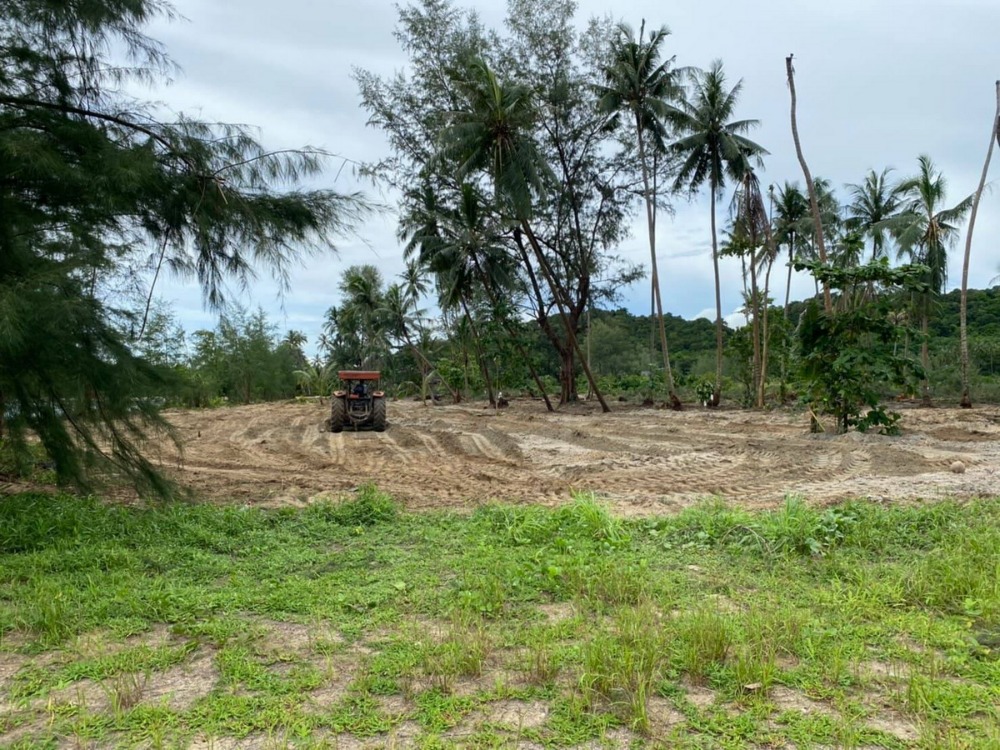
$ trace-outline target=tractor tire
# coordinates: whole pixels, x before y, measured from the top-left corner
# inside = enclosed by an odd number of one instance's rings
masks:
[[[331,402],[331,416],[329,420],[329,428],[332,433],[340,433],[343,429],[347,420],[347,415],[346,404],[343,398],[334,397]]]
[[[383,432],[386,427],[386,402],[385,398],[376,398],[373,404],[372,423],[374,431]]]

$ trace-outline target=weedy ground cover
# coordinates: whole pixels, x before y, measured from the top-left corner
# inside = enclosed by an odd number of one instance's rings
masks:
[[[713,499],[671,517],[625,520],[612,516],[592,496],[579,496],[558,509],[487,504],[468,515],[404,513],[386,494],[369,485],[342,502],[276,510],[185,504],[132,508],[65,496],[23,494],[0,499],[0,748],[88,747],[197,748],[371,747],[1000,748],[1000,505],[993,501],[894,506],[857,502],[819,509],[792,498],[777,510],[752,513]]]

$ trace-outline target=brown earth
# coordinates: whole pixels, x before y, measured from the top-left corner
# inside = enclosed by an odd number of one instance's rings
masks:
[[[650,514],[673,510],[714,494],[751,507],[774,506],[790,493],[821,503],[852,497],[884,500],[995,495],[1000,489],[1000,409],[903,408],[903,436],[809,434],[807,414],[793,411],[763,412],[690,408],[682,412],[621,406],[602,416],[594,404],[580,404],[549,415],[540,401],[519,400],[499,411],[477,405],[426,406],[412,401],[390,401],[388,431],[331,433],[321,430],[329,406],[314,402],[286,402],[209,410],[168,412],[185,445],[182,459],[166,445],[162,457],[179,479],[207,499],[267,505],[299,505],[324,496],[338,496],[371,480],[413,509],[468,508],[492,499],[550,504],[566,502],[573,490],[598,492],[620,514]],[[963,462],[964,474],[950,470],[955,461]]]

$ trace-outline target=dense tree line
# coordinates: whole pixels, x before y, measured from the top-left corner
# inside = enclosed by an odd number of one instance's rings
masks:
[[[136,351],[162,371],[163,385],[150,393],[163,404],[196,407],[329,395],[339,370],[361,366],[381,369],[388,393],[399,397],[418,396],[424,387],[446,400],[488,398],[490,385],[508,396],[539,394],[525,360],[511,347],[508,329],[491,321],[488,307],[470,310],[479,338],[474,339],[465,318],[413,308],[405,319],[406,337],[399,335],[399,321],[388,314],[395,298],[373,267],[355,267],[344,271],[345,282],[357,274],[376,280],[375,294],[362,297],[377,302],[372,315],[362,316],[350,306],[362,301],[348,297],[332,310],[320,331],[283,331],[260,310],[253,312],[229,305],[214,329],[185,332],[168,306],[154,303],[144,336],[135,343]],[[668,390],[659,364],[657,318],[620,309],[593,311],[581,330],[581,344],[594,373],[612,396],[634,400],[665,398]],[[698,389],[707,383],[714,389],[715,353],[714,323],[706,319],[688,320],[669,314],[663,318],[671,341],[677,391],[684,401],[699,401]],[[780,404],[803,387],[802,379],[795,369],[799,350],[794,336],[810,300],[791,300],[787,307],[771,306],[767,400]],[[973,370],[985,384],[1000,376],[1000,287],[969,291],[969,321]],[[932,383],[943,396],[955,398],[959,388],[957,367],[959,290],[941,296],[929,338]],[[751,326],[725,327],[724,379],[733,400],[749,405],[754,402]],[[525,353],[546,385],[556,388],[561,363],[546,341],[529,322],[522,322],[519,331]],[[920,348],[919,331],[895,341],[896,351],[916,360]],[[889,311],[905,309],[910,296],[898,293],[880,298]],[[879,392],[884,396],[898,396],[903,392],[889,380]],[[369,342],[359,347],[356,343],[367,334]]]

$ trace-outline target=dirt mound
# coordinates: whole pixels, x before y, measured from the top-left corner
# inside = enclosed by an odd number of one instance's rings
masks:
[[[164,463],[184,482],[209,499],[276,505],[306,503],[318,496],[338,495],[371,480],[413,508],[466,507],[492,499],[552,504],[566,501],[570,490],[589,490],[603,495],[620,513],[649,514],[681,507],[709,495],[720,495],[748,506],[771,506],[793,492],[820,503],[849,497],[904,498],[989,495],[995,493],[1000,457],[1000,409],[908,409],[903,417],[904,436],[809,434],[807,417],[800,413],[690,410],[682,412],[621,407],[604,416],[586,404],[549,415],[539,401],[516,401],[500,412],[477,405],[427,406],[407,400],[390,402],[387,432],[328,433],[321,430],[328,407],[313,403],[277,403],[209,410],[168,412],[186,444],[182,458],[163,445]],[[948,471],[955,460],[968,467],[963,475]]]

